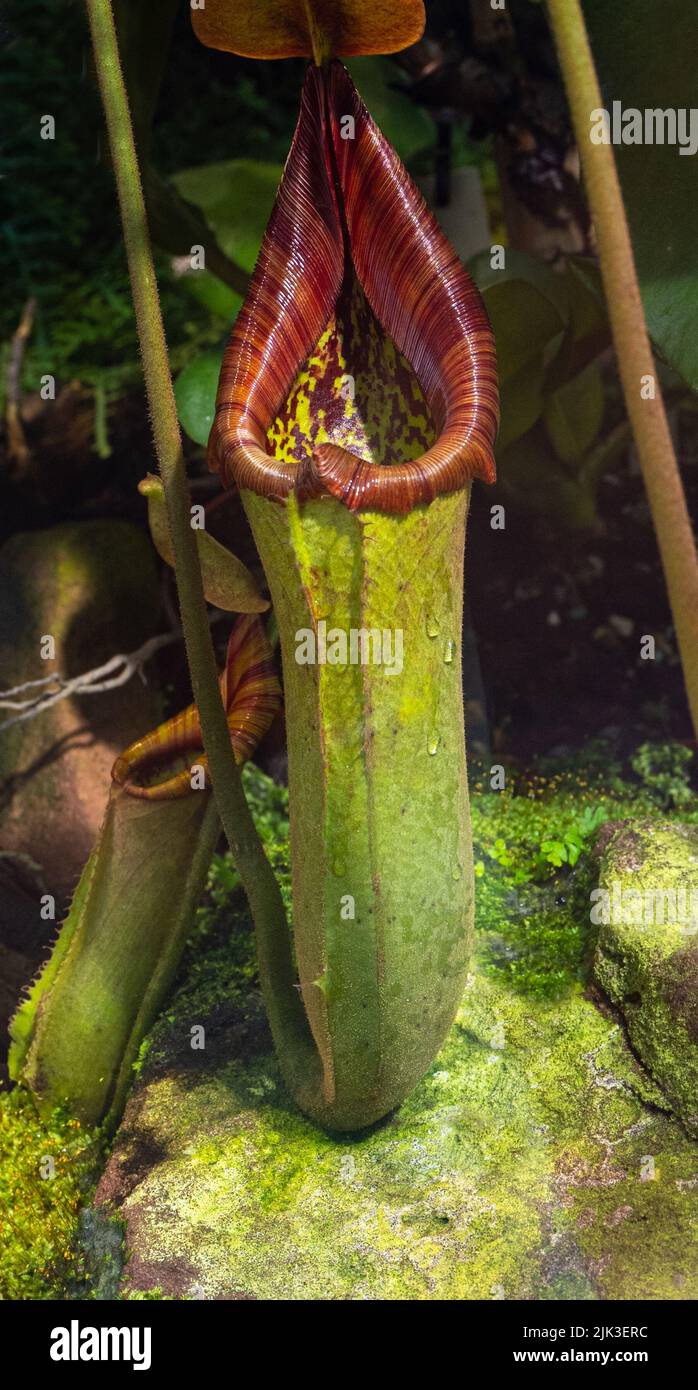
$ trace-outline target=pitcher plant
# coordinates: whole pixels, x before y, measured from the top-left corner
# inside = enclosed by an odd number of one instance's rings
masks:
[[[261,908],[253,877],[242,872],[257,930],[261,983],[282,1071],[298,1105],[319,1124],[336,1131],[361,1129],[396,1108],[430,1066],[453,1020],[465,983],[472,943],[474,898],[460,655],[465,530],[472,482],[493,480],[498,398],[494,341],[481,297],[391,146],[373,122],[340,57],[395,50],[419,38],[425,21],[422,0],[285,0],[281,3],[209,0],[191,16],[202,42],[250,57],[309,56],[297,127],[252,281],[225,352],[209,446],[209,465],[240,492],[266,575],[280,637],[288,747],[293,925]],[[118,759],[107,822],[52,960],[15,1024],[14,1072],[49,1099],[66,1099],[90,1118],[118,1117],[128,1066],[181,953],[183,922],[164,940],[159,926],[138,947],[132,930],[144,930],[140,873],[148,879],[147,912],[158,920],[157,873],[143,865],[131,878],[114,869],[108,844],[118,815],[131,855],[150,831],[140,816],[167,817],[187,916],[203,883],[217,824],[194,790],[191,763],[153,786],[147,771],[165,755],[196,752],[207,789],[206,722],[202,705],[147,737]],[[137,309],[148,287],[139,280],[147,240],[142,204],[122,165],[132,144],[107,0],[88,0],[127,236]],[[278,698],[259,617],[247,616],[234,628],[231,652],[243,637],[248,665],[228,661],[221,688],[236,758],[244,758],[272,718]],[[265,606],[243,566],[215,543],[197,538],[204,588],[210,597],[253,615]],[[142,954],[126,988],[114,970],[106,978],[95,955],[96,926],[119,893],[118,925],[129,956]],[[146,479],[151,529],[161,554],[174,561],[159,481]],[[82,1064],[71,1082],[70,1019],[80,1019]],[[185,625],[194,600],[177,569]],[[194,543],[180,534],[180,555]]]

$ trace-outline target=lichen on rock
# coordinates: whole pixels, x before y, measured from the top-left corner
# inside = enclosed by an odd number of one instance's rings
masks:
[[[127,1223],[125,1290],[159,1288],[178,1298],[407,1300],[625,1298],[678,1298],[698,1295],[691,1217],[694,1159],[692,1147],[656,1103],[618,1028],[578,993],[559,1006],[527,1002],[475,974],[447,1044],[426,1078],[396,1114],[367,1133],[351,1137],[326,1135],[297,1112],[286,1092],[255,1000],[213,1020],[210,1056],[181,1051],[174,1067],[156,1042],[157,1062],[147,1062],[97,1197]],[[169,1025],[173,1036],[187,1037],[194,1016],[186,1011]]]
[[[594,959],[594,978],[624,1016],[630,1042],[661,1087],[668,1102],[691,1134],[698,1134],[698,826],[658,821],[645,818],[626,822],[615,829],[603,853],[597,900],[593,908],[600,928]]]

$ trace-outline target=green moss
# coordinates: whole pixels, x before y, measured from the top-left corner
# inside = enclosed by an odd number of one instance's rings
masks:
[[[670,807],[690,807],[694,800],[694,794],[689,784],[690,771],[693,763],[693,751],[681,744],[673,743],[658,746],[645,742],[637,751],[632,760],[633,769],[646,786],[650,794],[663,809]]]
[[[132,1175],[119,1210],[133,1231],[126,1287],[170,1286],[156,1271],[186,1268],[205,1297],[244,1294],[273,1299],[560,1299],[681,1298],[696,1297],[696,1233],[691,1200],[696,1151],[667,1111],[665,1097],[629,1050],[623,1030],[587,997],[589,888],[594,872],[590,835],[575,866],[554,867],[540,853],[545,840],[568,836],[599,803],[611,820],[648,811],[648,793],[636,782],[604,786],[597,772],[514,783],[505,794],[486,793],[476,776],[473,803],[478,879],[480,950],[455,1026],[425,1079],[386,1122],[358,1135],[334,1137],[315,1128],[289,1103],[254,991],[254,955],[249,923],[239,897],[231,917],[229,894],[237,882],[226,855],[218,859],[180,989],[156,1030],[138,1094],[138,1119],[119,1142],[116,1161]],[[254,769],[252,793],[270,852],[285,855],[286,798]],[[194,1061],[187,1039],[190,1022],[205,1022],[213,1020],[206,1052]],[[141,1134],[158,1144],[158,1160],[139,1162]]]
[[[637,1145],[621,1136],[607,1169],[609,1176],[607,1185],[589,1160],[580,1172],[569,1218],[590,1268],[600,1272],[606,1299],[693,1300],[698,1292],[696,1276],[695,1155],[681,1147],[675,1150],[670,1125],[660,1118],[644,1126],[644,1153],[637,1154]]]
[[[174,1300],[171,1296],[166,1294],[159,1288],[155,1288],[150,1290],[144,1291],[136,1290],[124,1292],[122,1296],[124,1301],[188,1301],[186,1298]]]
[[[480,951],[455,1026],[428,1074],[395,1115],[366,1133],[336,1138],[317,1129],[293,1108],[279,1073],[257,993],[253,932],[228,855],[216,857],[175,991],[139,1059],[135,1107],[117,1140],[108,1175],[125,1183],[116,1211],[129,1226],[127,1277],[121,1296],[140,1299],[215,1297],[397,1299],[683,1299],[696,1297],[695,1147],[670,1114],[664,1094],[630,1052],[623,1029],[586,997],[589,901],[581,902],[593,872],[589,843],[573,868],[541,862],[540,845],[578,825],[586,807],[601,803],[612,820],[648,812],[651,802],[639,783],[602,784],[597,774],[581,770],[551,779],[513,783],[506,793],[492,794],[475,778],[473,808],[478,876]],[[105,1296],[98,1262],[70,1252],[84,1190],[42,1184],[33,1179],[34,1197],[15,1218],[12,1270],[20,1270],[26,1289],[72,1289],[80,1297]],[[287,796],[253,767],[244,775],[262,835],[288,893]],[[5,1097],[3,1115],[11,1117],[13,1159],[29,1179],[45,1134],[25,1100]],[[189,1028],[204,1024],[207,1047],[192,1051]],[[51,1225],[39,1203],[50,1186],[55,1195]],[[187,1271],[173,1293],[171,1269]],[[104,1255],[114,1278],[114,1248]]]
[[[128,1281],[165,1284],[158,1271],[184,1267],[191,1272],[184,1296],[198,1285],[206,1298],[241,1293],[267,1299],[354,1299],[629,1298],[639,1286],[652,1298],[686,1298],[698,1294],[690,1185],[696,1152],[669,1117],[656,1109],[658,1095],[628,1050],[622,1032],[577,991],[556,1004],[529,1000],[477,974],[468,987],[456,1025],[434,1066],[398,1112],[385,1123],[359,1135],[334,1137],[321,1132],[291,1107],[267,1040],[246,1056],[213,1057],[195,1074],[182,1057],[167,1069],[157,1066],[140,1092],[138,1118],[123,1135],[115,1160],[130,1176],[119,1214],[134,1226]],[[138,1164],[142,1135],[157,1148],[157,1160]],[[642,1168],[649,1153],[655,1157],[656,1177],[646,1182]]]
[[[63,1298],[70,1283],[84,1278],[84,1269],[77,1242],[79,1210],[89,1198],[96,1178],[100,1153],[96,1134],[82,1128],[78,1121],[57,1110],[45,1121],[40,1121],[29,1096],[19,1091],[0,1093],[0,1241],[4,1253],[0,1267],[0,1298],[8,1300],[27,1299],[39,1300]]]
[[[589,919],[589,894],[598,873],[590,854],[600,823],[657,813],[654,789],[638,781],[621,778],[619,768],[599,757],[593,745],[579,756],[577,767],[548,775],[536,774],[525,778],[509,773],[506,791],[492,792],[482,769],[473,776],[472,817],[476,883],[476,923],[481,967],[490,975],[503,977],[517,992],[539,998],[556,998],[587,977],[593,940]],[[556,866],[542,849],[552,843],[580,846],[576,862]],[[698,823],[698,801],[694,796],[692,805],[663,815],[663,819]]]

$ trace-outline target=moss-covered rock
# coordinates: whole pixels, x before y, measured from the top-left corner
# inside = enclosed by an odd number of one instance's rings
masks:
[[[592,913],[600,928],[594,960],[594,978],[623,1013],[631,1043],[690,1132],[698,1135],[698,827],[639,818],[616,827],[603,853],[600,881]]]
[[[21,1270],[26,1289],[45,1287],[51,1297],[144,1298],[397,1298],[688,1299],[698,1297],[698,1225],[695,1212],[696,1146],[669,1110],[667,1098],[629,1047],[623,1024],[598,993],[585,993],[595,930],[589,920],[589,894],[597,879],[590,857],[592,810],[610,821],[649,816],[653,803],[641,786],[621,779],[604,756],[597,770],[578,761],[572,773],[511,779],[500,794],[476,773],[473,804],[479,950],[457,1022],[439,1058],[399,1112],[368,1133],[335,1139],[313,1127],[293,1107],[279,1077],[259,997],[251,927],[228,855],[218,856],[174,993],[141,1052],[132,1100],[99,1189],[99,1220],[83,1213],[77,1247],[79,1199],[67,1185],[53,1186],[50,1224],[37,1204],[50,1189],[35,1176],[35,1156],[50,1152],[50,1127],[8,1101],[4,1109],[6,1172],[21,1176],[6,1186],[14,1235],[12,1272]],[[289,904],[286,794],[249,766],[244,778],[257,823]],[[32,1200],[18,1218],[11,1199],[24,1203],[24,1173],[31,1178]],[[40,1272],[60,1269],[66,1251],[71,1255],[64,1282]],[[698,822],[698,811],[681,808],[682,820]],[[127,1262],[119,1279],[121,1230]]]
[[[345,1299],[689,1298],[698,1296],[694,1202],[695,1158],[691,1144],[657,1107],[658,1098],[629,1052],[619,1029],[578,993],[560,1007],[529,1003],[475,975],[448,1043],[429,1074],[396,1115],[366,1135],[334,1138],[313,1127],[293,1106],[283,1086],[256,998],[204,1017],[196,1010],[173,1015],[164,1051],[162,1033],[137,1089],[98,1194],[127,1223],[125,1289],[154,1289],[178,1298]],[[206,1051],[196,1053],[189,1045],[193,1020],[208,1028]]]
[[[192,943],[183,982],[144,1050],[141,1073],[97,1195],[100,1206],[127,1226],[122,1293],[180,1298],[341,1299],[684,1299],[698,1296],[698,1241],[695,1218],[695,1147],[667,1110],[664,1097],[634,1056],[616,1019],[605,1015],[577,979],[585,951],[558,881],[559,921],[546,909],[552,943],[569,933],[568,956],[579,960],[553,998],[542,996],[540,975],[509,971],[514,950],[525,963],[530,911],[500,917],[508,948],[495,928],[492,893],[481,894],[480,953],[453,1030],[428,1074],[396,1114],[371,1130],[351,1137],[325,1134],[297,1112],[282,1083],[255,985],[253,944],[244,904],[209,906]],[[540,838],[564,820],[556,802],[511,800],[521,836],[506,871],[518,873]]]
[[[47,1300],[65,1298],[67,1287],[80,1284],[86,1297],[84,1281],[87,1271],[75,1238],[81,1206],[89,1199],[97,1177],[101,1153],[98,1136],[59,1108],[40,1119],[30,1097],[25,1092],[0,1090],[0,1245],[3,1251],[0,1266],[0,1300]]]

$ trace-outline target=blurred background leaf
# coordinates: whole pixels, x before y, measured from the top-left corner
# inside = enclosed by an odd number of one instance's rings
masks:
[[[548,396],[544,404],[543,419],[547,434],[558,458],[573,469],[579,465],[597,437],[603,420],[605,400],[602,376],[598,363],[593,362],[581,372]]]
[[[223,352],[207,352],[199,355],[185,366],[175,382],[175,395],[180,423],[187,434],[195,443],[205,447],[213,421],[217,388],[222,361]]]
[[[284,166],[247,159],[233,159],[183,170],[173,176],[172,183],[186,201],[200,211],[223,253],[248,273],[253,270],[266,226],[270,216]],[[215,282],[215,264],[207,258],[207,270],[183,277],[186,287],[213,311],[230,323],[236,315],[242,302],[240,295],[229,292],[228,287]]]
[[[422,152],[435,146],[436,132],[434,122],[423,107],[416,105],[406,93],[406,78],[400,67],[388,57],[359,57],[346,62],[352,77],[372,117],[406,165]]]
[[[596,501],[596,478],[586,476],[580,468],[576,475],[564,468],[544,426],[539,420],[532,429],[498,452],[498,491],[505,501],[529,517],[549,517],[561,529],[572,532],[596,531],[599,525]]]
[[[223,252],[205,219],[200,216],[179,197],[176,191],[152,166],[150,155],[153,122],[163,78],[167,65],[178,0],[150,0],[144,5],[141,0],[113,0],[122,66],[127,87],[141,166],[142,179],[151,234],[156,244],[174,256],[186,256],[194,245],[204,246],[208,268],[237,294],[244,294],[248,279],[234,259]]]

